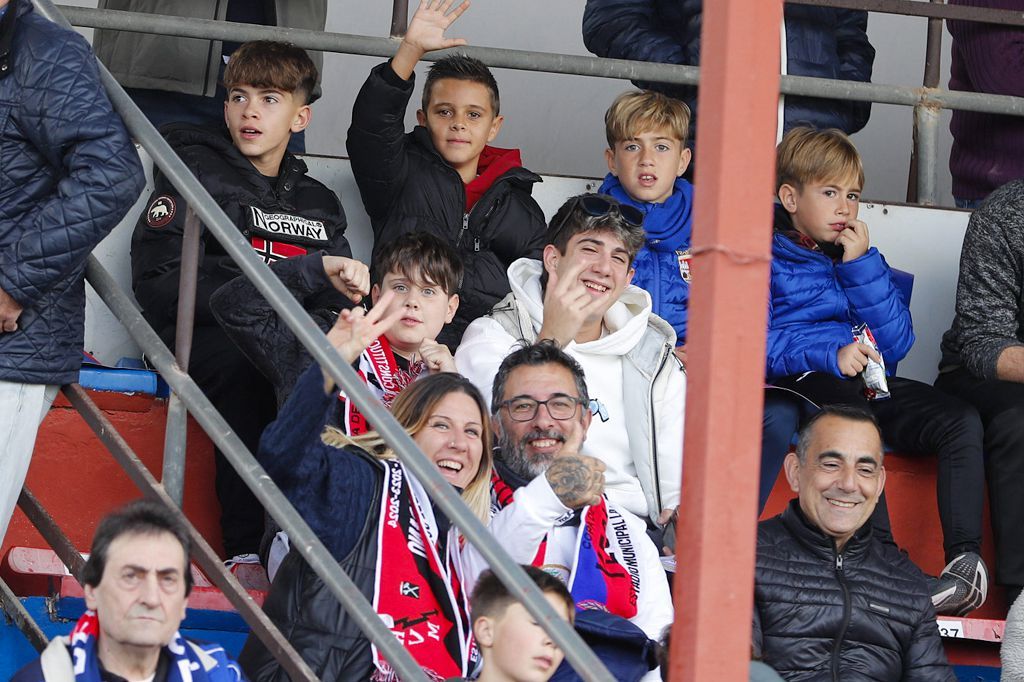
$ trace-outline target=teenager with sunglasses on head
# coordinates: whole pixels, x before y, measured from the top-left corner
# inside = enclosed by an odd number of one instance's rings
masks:
[[[555,341],[583,367],[590,390],[593,423],[581,453],[601,459],[607,467],[607,495],[612,502],[638,516],[664,525],[671,517],[679,501],[686,374],[673,352],[677,340],[672,326],[651,312],[651,298],[647,292],[630,284],[635,256],[645,241],[642,212],[603,194],[586,194],[570,198],[552,218],[542,260],[519,259],[507,270],[512,292],[493,308],[491,315],[470,323],[456,356],[456,367],[487,395],[501,360],[521,341],[531,343],[542,338]],[[537,439],[558,438],[558,434],[537,434]]]

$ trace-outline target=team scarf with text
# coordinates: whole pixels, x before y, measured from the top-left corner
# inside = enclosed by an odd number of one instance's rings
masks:
[[[376,611],[401,644],[407,649],[431,681],[464,676],[470,668],[473,648],[469,642],[469,608],[461,583],[458,532],[454,526],[449,528],[444,561],[438,554],[438,527],[430,501],[420,483],[396,460],[383,460],[385,472],[378,524],[378,547],[373,603]],[[393,682],[399,678],[375,645],[371,649],[376,670],[371,679],[375,682]]]
[[[636,548],[625,519],[603,496],[599,504],[586,507],[581,511],[580,532],[577,533],[573,563],[569,575],[568,588],[579,610],[604,610],[627,619],[636,617],[640,584],[640,574]],[[514,491],[495,471],[492,475],[492,515],[513,502]],[[544,537],[532,562],[535,567],[542,567],[547,564],[548,536]]]
[[[363,351],[358,361],[357,374],[365,382],[380,401],[389,409],[397,396],[408,385],[426,371],[426,364],[421,361],[410,362],[407,370],[403,370],[399,365],[388,341],[384,336],[380,336]],[[343,404],[341,427],[345,434],[351,436],[361,435],[373,429],[366,418],[343,391],[339,391],[339,399]]]
[[[100,630],[98,617],[94,611],[88,609],[79,619],[70,634],[71,654],[75,678],[75,682],[100,682],[101,678],[98,655],[96,649]],[[210,679],[200,664],[193,665],[194,661],[191,657],[189,648],[179,632],[175,632],[170,642],[165,648],[170,655],[171,661],[168,667],[167,682],[205,682]]]

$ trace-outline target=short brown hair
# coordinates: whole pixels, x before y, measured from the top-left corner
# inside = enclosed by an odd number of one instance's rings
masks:
[[[508,589],[491,569],[486,569],[480,576],[472,592],[470,603],[471,618],[473,622],[482,617],[500,617],[508,606],[519,601]],[[528,565],[521,565],[521,567],[542,593],[556,595],[566,604],[569,615],[569,624],[574,623],[575,603],[564,583],[556,577],[539,568]]]
[[[613,149],[616,143],[633,138],[641,133],[660,130],[668,130],[674,138],[685,144],[688,134],[691,117],[690,108],[681,101],[657,92],[644,90],[635,90],[622,93],[615,99],[605,115],[606,136],[609,147]]]
[[[441,287],[449,297],[457,293],[461,287],[464,273],[463,263],[459,255],[449,243],[435,235],[424,231],[418,231],[404,234],[381,247],[376,253],[372,263],[371,276],[373,284],[379,284],[388,273],[399,273],[411,279],[416,275],[424,281]]]
[[[430,68],[424,84],[422,96],[422,111],[427,112],[429,108],[430,98],[433,86],[440,79],[452,79],[477,83],[482,85],[489,91],[493,115],[497,116],[500,111],[500,102],[498,86],[492,73],[484,63],[477,59],[461,54],[455,54],[438,60]]]
[[[231,55],[224,73],[224,86],[229,90],[233,87],[244,85],[260,88],[270,88],[292,93],[294,97],[305,104],[309,104],[318,78],[318,71],[313,62],[305,51],[289,43],[270,41],[251,41],[243,44]]]
[[[548,231],[548,243],[554,245],[561,254],[565,254],[570,240],[577,234],[598,231],[610,232],[621,241],[628,254],[630,268],[639,250],[645,245],[646,236],[642,225],[634,225],[623,218],[621,211],[613,210],[602,216],[592,216],[581,206],[581,199],[589,195],[584,194],[571,197],[560,207],[550,221]],[[596,195],[616,208],[622,203],[608,195]]]
[[[777,171],[776,190],[785,184],[801,189],[807,184],[845,179],[856,176],[858,184],[863,188],[864,174],[861,158],[855,146],[845,133],[837,129],[818,130],[808,127],[797,127],[790,130],[784,137],[777,149],[776,161]]]

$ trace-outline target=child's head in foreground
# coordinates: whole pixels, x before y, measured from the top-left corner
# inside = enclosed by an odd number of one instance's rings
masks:
[[[406,356],[417,351],[424,340],[434,341],[445,324],[451,322],[459,304],[458,292],[463,280],[463,265],[459,256],[447,242],[430,233],[420,231],[404,234],[384,246],[377,252],[371,268],[371,299],[374,305],[387,290],[395,293],[385,315],[401,306],[408,312],[384,334],[394,350]]]
[[[422,109],[417,111],[417,122],[428,129],[435,148],[445,161],[458,171],[471,171],[475,176],[479,158],[485,145],[496,137],[504,119],[499,115],[500,105],[497,83],[487,66],[476,59],[457,54],[437,61],[430,68],[423,88]]]
[[[483,656],[483,671],[477,682],[544,682],[552,676],[564,657],[563,653],[522,604],[513,596],[492,571],[488,570],[482,573],[472,594],[470,606],[474,636]],[[571,624],[575,615],[575,604],[564,584],[557,578],[534,566],[522,566],[553,608]]]
[[[691,151],[686,144],[691,115],[688,106],[683,102],[652,91],[628,91],[618,96],[605,114],[605,123],[608,148],[605,153],[610,173],[618,178],[627,194],[637,202],[662,203],[673,194],[676,179],[684,173],[691,159]]]
[[[864,174],[860,156],[848,135],[837,129],[817,130],[807,127],[790,129],[777,148],[777,196],[782,207],[789,213],[796,230],[820,243],[834,243],[849,221],[857,218]]]
[[[224,109],[226,123],[234,144],[263,175],[276,176],[292,133],[303,131],[311,120],[310,100],[318,77],[317,69],[305,51],[290,44],[271,41],[253,41],[242,44],[231,56],[224,73],[224,85],[228,93]]]

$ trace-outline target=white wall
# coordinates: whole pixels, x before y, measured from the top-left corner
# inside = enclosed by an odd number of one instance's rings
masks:
[[[506,122],[496,144],[522,148],[526,166],[542,174],[597,176],[604,174],[603,113],[616,94],[632,86],[625,81],[503,70],[496,70]],[[587,55],[580,32],[585,0],[474,0],[472,8],[452,27],[451,35],[468,39],[474,45]],[[865,160],[867,198],[885,201],[904,201],[911,148],[912,108],[875,104],[869,125],[854,138]],[[369,57],[325,54],[324,97],[314,107],[314,120],[308,135],[308,150],[314,153],[343,156],[352,100],[370,68],[381,60]],[[875,13],[869,18],[869,36],[876,50],[874,82],[918,86],[922,84],[927,19]],[[328,31],[386,37],[389,30],[392,4],[389,0],[329,0]],[[941,128],[938,177],[939,205],[952,205],[947,161],[950,143],[948,128],[949,113],[945,111]],[[950,36],[943,32],[942,86],[948,81]],[[69,5],[96,7],[96,0],[60,0]],[[345,196],[346,208],[355,197]]]

